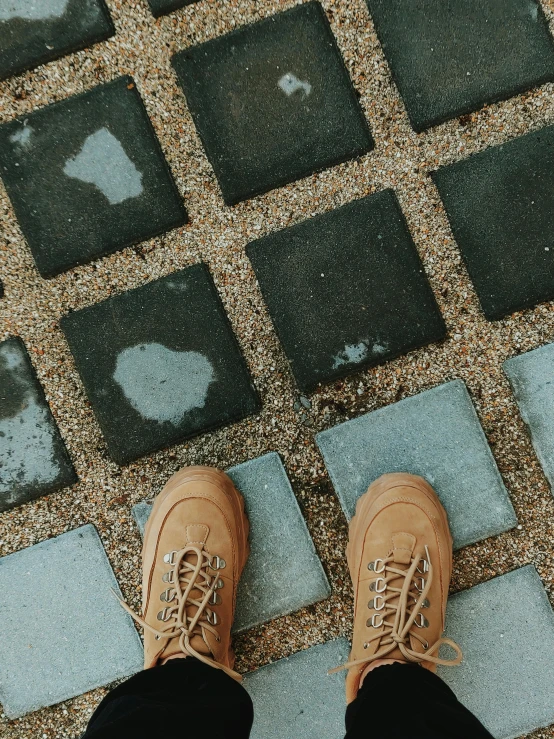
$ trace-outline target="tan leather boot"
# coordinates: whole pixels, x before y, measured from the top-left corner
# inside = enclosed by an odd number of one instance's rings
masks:
[[[423,478],[407,474],[387,474],[376,480],[358,501],[355,515],[350,524],[347,557],[355,594],[353,637],[350,661],[342,667],[349,669],[346,682],[347,703],[353,701],[359,689],[361,674],[371,662],[381,659],[394,659],[421,664],[434,672],[437,664],[454,665],[462,661],[461,649],[452,640],[441,638],[444,629],[447,598],[452,568],[452,540],[446,514],[434,490]],[[457,656],[450,660],[440,658],[437,653],[442,644],[450,644]]]
[[[244,501],[230,479],[223,472],[207,467],[188,467],[174,474],[157,497],[145,529],[143,548],[143,618],[137,617],[125,603],[121,604],[144,628],[145,670],[176,653],[190,656],[223,670],[239,681],[241,676],[233,671],[234,655],[231,645],[231,627],[233,621],[238,583],[249,553],[248,537],[249,525],[244,509]]]

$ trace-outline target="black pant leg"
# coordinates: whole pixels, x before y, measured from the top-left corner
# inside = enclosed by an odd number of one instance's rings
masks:
[[[355,700],[348,706],[346,714],[346,739],[494,739],[471,712],[461,704],[446,683],[433,673],[419,665],[413,664],[406,665],[397,663],[376,668],[367,675]]]
[[[201,736],[207,739],[248,739],[253,721],[253,706],[249,695],[241,685],[222,671],[193,658],[169,660],[165,665],[146,670],[134,676],[111,691],[102,701],[91,718],[87,730],[81,739],[156,739],[163,736],[170,736],[174,739],[194,739]]]

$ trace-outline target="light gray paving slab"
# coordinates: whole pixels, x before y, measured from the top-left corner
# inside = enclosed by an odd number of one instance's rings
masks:
[[[345,514],[349,518],[354,514],[356,502],[374,480],[385,473],[402,471],[423,476],[436,490],[447,512],[456,549],[510,529],[517,523],[517,519],[469,395],[463,381],[455,380],[319,433],[316,439]]]
[[[328,670],[347,661],[350,647],[346,639],[342,638],[313,647],[261,668],[245,676],[244,684],[253,699],[255,715],[251,739],[289,739],[294,736],[303,739],[340,739],[344,736],[345,692],[345,672],[328,676]]]
[[[552,488],[554,488],[554,342],[535,350],[507,360],[503,366],[512,387],[521,415],[529,430],[534,448]]]
[[[455,668],[439,668],[439,674],[450,686],[460,701],[470,709],[497,739],[511,739],[554,722],[554,615],[538,573],[533,566],[529,565],[453,596],[448,601],[446,634],[459,643],[464,653],[462,665]]]
[[[52,705],[134,673],[141,669],[143,656],[142,645],[132,621],[117,602],[110,590],[120,591],[96,529],[91,525],[87,525],[0,559],[0,702],[6,715],[12,719],[42,707]]]
[[[234,630],[238,632],[328,598],[331,592],[329,584],[278,453],[270,453],[232,468],[226,471],[245,498],[246,509],[250,522],[250,537],[251,553],[239,585]],[[150,504],[142,503],[132,509],[142,535],[151,508]]]

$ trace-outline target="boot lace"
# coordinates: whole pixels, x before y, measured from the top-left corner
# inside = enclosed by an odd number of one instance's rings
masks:
[[[329,674],[361,665],[365,666],[374,661],[386,658],[392,652],[398,648],[406,661],[414,663],[431,662],[435,664],[452,666],[460,664],[462,657],[461,649],[452,639],[440,638],[431,646],[416,630],[427,627],[429,623],[422,611],[429,606],[428,594],[433,580],[433,567],[427,546],[425,546],[425,558],[423,550],[415,553],[408,568],[404,570],[394,566],[394,559],[392,555],[368,564],[368,568],[381,575],[371,583],[370,589],[375,595],[369,602],[368,607],[376,611],[366,625],[381,630],[364,643],[364,649],[368,649],[374,642],[378,642],[378,648],[375,654],[349,662],[328,672]],[[457,653],[452,659],[443,659],[436,654],[443,644],[447,644]],[[411,646],[411,636],[422,645],[424,652],[415,651]],[[390,584],[402,578],[401,587]]]
[[[114,592],[121,605],[137,623],[154,635],[156,639],[179,639],[178,644],[181,651],[225,672],[235,679],[241,679],[240,674],[195,649],[190,642],[194,636],[199,636],[212,652],[205,635],[210,632],[219,643],[220,637],[216,627],[219,623],[219,617],[209,606],[221,604],[222,600],[218,592],[223,586],[223,581],[219,576],[219,571],[227,565],[219,556],[212,556],[202,548],[190,544],[179,550],[170,552],[164,556],[164,562],[170,565],[170,569],[165,572],[162,579],[170,586],[161,594],[160,599],[168,604],[157,615],[157,620],[166,625],[155,628],[137,614]]]

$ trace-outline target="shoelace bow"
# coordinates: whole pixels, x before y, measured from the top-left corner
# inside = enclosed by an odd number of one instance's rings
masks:
[[[384,628],[364,643],[364,648],[368,648],[373,642],[378,641],[381,647],[372,655],[346,663],[329,671],[330,674],[357,666],[366,665],[374,661],[385,658],[398,647],[405,660],[413,663],[430,662],[439,665],[455,666],[462,661],[462,650],[453,640],[441,637],[431,647],[416,631],[416,621],[423,624],[426,620],[421,611],[426,603],[433,579],[433,567],[427,546],[425,546],[426,560],[423,559],[423,552],[416,553],[411,561],[410,567],[405,571],[390,565],[394,560],[392,554],[382,560],[382,569],[376,571],[385,585],[381,592],[374,593],[382,598],[383,604],[377,613],[382,615],[382,622],[377,624],[375,628]],[[435,654],[443,644],[447,644],[457,653],[452,659],[441,658]],[[421,561],[426,561],[428,567],[426,579],[416,575]],[[413,637],[422,644],[425,652],[418,652],[410,647],[410,637]],[[404,578],[401,588],[389,584],[400,577]],[[423,588],[417,586],[424,582]]]
[[[174,593],[163,610],[165,627],[156,629],[139,616],[114,592],[121,605],[137,623],[160,639],[179,638],[179,647],[183,653],[190,655],[209,665],[222,670],[235,679],[242,678],[238,673],[194,649],[191,644],[191,639],[195,636],[201,637],[206,645],[210,648],[205,636],[208,631],[220,642],[220,637],[216,627],[217,621],[209,622],[209,609],[210,601],[219,588],[219,568],[213,566],[214,560],[220,561],[218,557],[213,557],[203,549],[188,544],[183,549],[169,553],[171,568],[168,574],[167,581]],[[191,554],[196,556],[196,565],[186,560]],[[194,590],[201,592],[201,598],[191,596]],[[189,615],[186,610],[195,607],[194,615]]]

